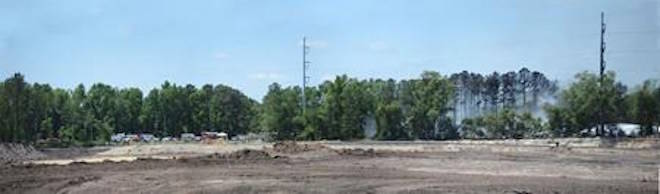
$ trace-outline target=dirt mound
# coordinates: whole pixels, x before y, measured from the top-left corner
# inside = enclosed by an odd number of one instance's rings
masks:
[[[33,147],[29,145],[18,144],[14,143],[2,143],[0,146],[0,165],[5,164],[10,164],[17,163],[28,160],[40,159],[45,157],[45,155]]]
[[[43,148],[39,150],[50,159],[66,159],[84,157],[89,157],[99,153],[104,152],[110,150],[110,148],[108,147],[93,147],[89,148],[79,147],[69,147],[65,148]]]
[[[315,151],[324,150],[328,150],[330,149],[325,146],[320,144],[299,144],[293,141],[282,141],[284,142],[279,142],[274,144],[273,147],[273,151],[281,153],[294,154],[304,152]]]
[[[381,154],[377,153],[374,149],[369,148],[369,149],[356,148],[354,149],[341,149],[336,151],[339,155],[352,156],[367,156],[371,157],[375,156],[379,156]]]
[[[282,141],[274,144],[272,149],[274,152],[286,154],[295,154],[296,156],[310,154],[317,156],[322,152],[321,156],[335,155],[346,156],[365,156],[369,157],[378,156],[382,153],[377,153],[374,149],[368,148],[370,149],[355,148],[351,149],[347,148],[341,149],[334,149],[321,144],[311,144],[297,143],[293,141]]]
[[[241,150],[225,154],[216,153],[204,156],[199,158],[199,159],[212,160],[220,159],[233,160],[266,160],[270,159],[281,158],[281,156],[273,155],[272,155],[267,152],[259,150],[245,149]]]

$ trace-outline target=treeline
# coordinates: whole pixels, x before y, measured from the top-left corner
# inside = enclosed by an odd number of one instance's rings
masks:
[[[276,139],[304,139],[308,140],[331,139],[340,139],[344,140],[361,139],[375,130],[374,139],[450,139],[458,137],[449,113],[452,109],[452,100],[455,88],[449,79],[436,72],[423,72],[420,79],[415,79],[396,81],[392,79],[386,80],[375,79],[365,80],[358,80],[354,78],[349,78],[345,75],[336,77],[334,81],[327,81],[317,87],[307,87],[305,93],[307,103],[303,112],[301,100],[301,88],[296,86],[283,88],[277,83],[271,85],[268,92],[263,100],[262,109],[262,128],[274,134]]]
[[[161,136],[175,136],[185,132],[197,133],[208,130],[221,130],[233,135],[246,133],[250,130],[258,130],[257,103],[237,90],[223,85],[204,85],[201,89],[191,85],[179,86],[166,82],[159,88],[152,89],[145,97],[138,88],[128,88],[120,89],[101,83],[94,84],[87,90],[82,84],[71,90],[53,88],[47,84],[28,84],[20,73],[0,83],[0,140],[14,142],[34,142],[38,140],[54,140],[66,144],[96,144],[106,142],[111,134],[119,132],[132,133],[151,133]]]
[[[283,88],[277,84],[271,85],[268,93],[263,101],[263,128],[271,131],[280,139],[359,139],[370,134],[375,139],[391,140],[414,139],[453,139],[461,137],[492,138],[488,135],[470,136],[457,124],[462,120],[506,110],[513,113],[511,110],[523,112],[539,111],[542,104],[542,98],[551,98],[557,89],[556,82],[549,80],[540,72],[523,68],[517,72],[512,71],[501,74],[497,72],[487,75],[465,71],[445,77],[436,72],[424,72],[419,78],[399,81],[374,79],[360,80],[340,76],[333,81],[327,81],[317,87],[306,88],[306,109],[302,113],[301,90],[298,86]],[[540,121],[526,114],[522,122]],[[537,128],[539,124],[535,125],[529,124],[529,128]],[[507,133],[506,137],[519,137]]]
[[[619,136],[621,132],[614,130],[612,124],[619,123],[632,123],[641,125],[639,135],[644,136],[657,134],[660,123],[660,87],[657,83],[657,80],[647,80],[641,86],[637,86],[628,92],[628,87],[617,81],[614,72],[607,72],[602,80],[602,84],[599,76],[591,73],[583,72],[575,76],[576,82],[572,83],[567,89],[563,90],[559,97],[558,103],[554,105],[545,107],[545,111],[548,117],[547,127],[552,132],[554,136],[560,136],[565,137],[583,133],[583,130],[588,129],[588,134],[581,135],[612,136]],[[604,123],[609,124],[602,128],[596,131],[595,128],[601,119]]]
[[[554,95],[558,89],[556,81],[549,80],[543,73],[536,71],[531,71],[526,68],[522,68],[518,71],[511,71],[504,73],[493,72],[487,75],[465,71],[450,75],[449,79],[455,84],[456,90],[454,99],[454,117],[458,123],[466,118],[472,118],[476,116],[482,116],[492,112],[497,112],[506,109],[512,109],[524,112],[539,112],[546,101],[554,99]]]
[[[515,111],[507,109],[482,116],[464,119],[461,125],[466,138],[517,138],[540,137],[575,137],[594,136],[617,137],[631,135],[642,136],[657,135],[660,124],[660,88],[655,81],[649,80],[629,91],[627,86],[616,80],[614,72],[609,72],[603,76],[602,84],[599,76],[588,72],[582,72],[575,76],[576,81],[557,94],[556,103],[545,104],[543,108],[547,121],[532,117],[531,113],[524,111]],[[637,125],[635,134],[628,134],[616,124],[620,123]],[[605,125],[601,127],[597,125],[602,121]]]
[[[167,82],[145,95],[137,88],[116,88],[99,82],[86,89],[82,84],[72,90],[53,88],[46,84],[28,84],[20,73],[0,82],[0,141],[31,142],[48,139],[77,144],[106,142],[112,133],[151,133],[161,136],[176,136],[184,132],[225,131],[231,136],[251,132],[267,132],[277,139],[319,140],[324,139],[348,140],[370,138],[383,140],[485,138],[567,137],[590,135],[613,136],[621,135],[609,125],[608,129],[591,133],[600,120],[599,110],[603,107],[603,121],[610,124],[621,123],[636,123],[642,126],[640,135],[652,135],[660,123],[660,87],[651,80],[630,90],[615,79],[614,73],[608,73],[601,88],[599,77],[587,72],[576,74],[576,81],[559,92],[556,82],[549,80],[541,73],[523,68],[518,71],[483,75],[465,71],[447,76],[431,71],[423,72],[419,78],[401,80],[379,79],[358,80],[344,75],[305,90],[306,106],[302,107],[301,88],[296,86],[284,87],[276,83],[270,85],[260,104],[237,90],[223,85],[205,85],[200,88],[190,85],[181,86]]]
[[[271,85],[262,105],[261,120],[262,129],[273,133],[277,139],[302,139],[307,140],[330,139],[361,139],[367,137],[380,140],[431,139],[437,140],[463,138],[545,138],[550,137],[613,136],[635,135],[646,136],[656,134],[660,123],[660,88],[655,82],[650,80],[630,91],[626,86],[616,80],[613,71],[604,76],[602,87],[598,75],[585,72],[576,75],[576,81],[563,91],[558,91],[557,83],[539,72],[523,68],[517,72],[512,71],[501,74],[497,72],[486,75],[464,71],[447,77],[431,71],[423,73],[419,78],[399,81],[374,79],[362,80],[340,76],[332,81],[327,81],[316,87],[306,87],[306,110],[301,107],[301,89],[296,86],[283,88],[277,84]],[[639,134],[625,134],[616,123],[640,124]],[[607,124],[604,129],[596,130],[602,108],[602,122]]]

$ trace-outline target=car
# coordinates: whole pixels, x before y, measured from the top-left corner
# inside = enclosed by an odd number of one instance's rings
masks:
[[[195,140],[195,136],[196,138],[195,134],[191,133],[183,133],[179,136],[182,138],[179,138],[183,141],[191,141]]]
[[[201,138],[204,139],[220,139],[227,140],[228,134],[224,132],[202,132]]]
[[[124,142],[139,141],[140,139],[138,135],[134,134],[127,134],[127,136],[126,134],[122,140]]]
[[[173,138],[168,136],[164,137],[159,140],[162,142],[166,142],[173,141]]]
[[[127,135],[124,133],[117,133],[111,136],[111,141],[114,142],[121,142],[124,138]]]
[[[152,134],[144,133],[140,135],[140,140],[144,142],[150,142],[156,140],[155,136]]]

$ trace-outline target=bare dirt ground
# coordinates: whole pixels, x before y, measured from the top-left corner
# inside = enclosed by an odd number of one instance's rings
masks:
[[[139,145],[93,148],[89,150],[72,149],[42,150],[45,159],[25,161],[21,164],[0,166],[0,193],[658,193],[658,176],[660,164],[660,150],[655,139],[611,145],[609,141],[606,147],[596,139],[563,139],[558,140],[421,142],[316,142],[264,144],[171,144]]]

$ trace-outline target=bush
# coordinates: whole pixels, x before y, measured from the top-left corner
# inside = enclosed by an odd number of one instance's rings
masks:
[[[547,134],[544,129],[540,118],[534,118],[531,113],[527,112],[523,113],[517,113],[509,108],[502,111],[490,113],[482,117],[464,119],[462,122],[461,138],[473,139],[488,138],[493,138],[497,139],[504,138],[512,138],[519,139],[529,137],[542,137]]]

